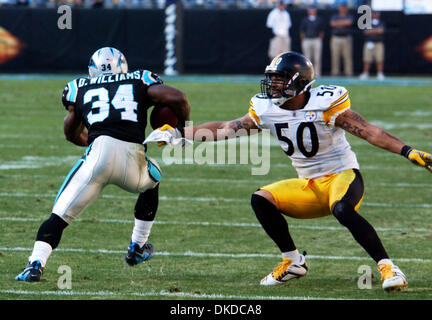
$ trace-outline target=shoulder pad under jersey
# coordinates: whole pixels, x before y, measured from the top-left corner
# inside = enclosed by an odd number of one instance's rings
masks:
[[[150,86],[154,84],[163,84],[163,80],[155,73],[148,70],[140,70],[142,73],[141,79],[146,86]]]
[[[347,89],[343,87],[339,86],[327,85],[321,85],[311,90],[311,95],[308,108],[320,111],[323,111],[323,119],[326,124],[333,126],[335,120],[337,116],[345,111],[350,108],[350,104],[349,93]]]
[[[257,94],[251,98],[249,105],[249,109],[248,111],[250,116],[254,122],[259,128],[263,128],[264,126],[263,120],[261,116],[266,112],[271,105],[271,99],[266,98],[268,97],[264,97],[260,94]]]

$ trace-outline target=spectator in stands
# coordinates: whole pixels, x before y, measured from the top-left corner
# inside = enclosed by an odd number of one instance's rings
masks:
[[[322,40],[324,36],[324,27],[321,19],[317,15],[317,11],[316,7],[312,6],[307,9],[308,16],[303,19],[300,26],[300,35],[301,43],[303,54],[313,62],[315,71],[315,76],[318,77],[321,75],[321,66],[322,44]]]
[[[269,0],[249,0],[250,3],[252,3],[252,6],[255,7],[265,8],[272,7],[274,2],[275,1]]]
[[[380,19],[380,12],[372,12],[372,28],[363,30],[364,37],[363,60],[364,65],[363,72],[360,76],[360,79],[365,80],[369,77],[369,70],[372,62],[375,61],[376,63],[377,75],[378,80],[384,80],[383,65],[384,67],[384,34],[385,28],[384,24]]]
[[[102,8],[104,4],[104,0],[93,0],[92,7],[93,8]]]
[[[348,13],[348,9],[347,4],[343,3],[338,6],[339,13],[331,17],[330,25],[332,29],[332,34],[330,42],[331,56],[331,74],[334,76],[339,75],[340,59],[342,55],[343,58],[345,75],[349,76],[353,76],[353,67],[352,44],[352,38],[351,36],[354,19],[352,15]]]
[[[84,4],[84,0],[74,0],[74,6],[75,8],[79,8],[83,7]]]
[[[271,60],[279,54],[283,52],[290,51],[291,45],[291,40],[289,34],[289,30],[291,26],[291,20],[290,16],[288,12],[284,1],[279,1],[276,8],[272,9],[267,17],[266,26],[272,30],[273,34],[273,38],[271,38],[269,46],[268,55]]]
[[[17,0],[16,3],[17,6],[28,6],[29,4],[29,0]]]

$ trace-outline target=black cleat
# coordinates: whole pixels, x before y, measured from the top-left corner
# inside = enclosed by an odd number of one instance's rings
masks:
[[[15,277],[15,280],[19,281],[32,282],[39,282],[43,272],[43,268],[40,261],[38,260],[37,260],[33,262],[28,262],[27,266],[24,268],[22,272]]]
[[[153,257],[154,253],[154,249],[153,245],[148,243],[144,244],[140,249],[139,245],[135,242],[131,242],[128,248],[128,251],[125,257],[125,261],[129,266],[133,266],[142,262],[148,260]]]

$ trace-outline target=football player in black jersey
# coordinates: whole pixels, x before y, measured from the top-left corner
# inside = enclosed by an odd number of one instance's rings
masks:
[[[147,111],[151,106],[160,104],[171,107],[181,123],[189,119],[190,106],[185,94],[175,88],[165,85],[157,75],[147,70],[128,71],[128,66],[124,55],[115,48],[106,47],[98,50],[92,55],[89,65],[89,77],[78,78],[68,83],[64,89],[62,99],[64,107],[68,112],[64,120],[64,133],[67,140],[79,146],[87,146],[85,153],[68,174],[56,197],[51,216],[39,228],[33,250],[27,265],[15,280],[32,282],[39,281],[48,258],[53,250],[58,246],[63,230],[90,204],[95,200],[106,185],[114,184],[130,192],[139,193],[134,212],[135,222],[129,246],[125,258],[127,264],[132,266],[151,258],[154,252],[153,246],[147,242],[158,206],[158,189],[161,173],[158,164],[146,154],[144,145]]]

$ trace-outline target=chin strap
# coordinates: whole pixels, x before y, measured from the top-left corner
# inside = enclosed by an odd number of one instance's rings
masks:
[[[299,75],[299,72],[296,72],[293,76],[288,82],[287,84],[287,88],[292,84]],[[284,89],[284,93],[287,94],[290,92],[293,92],[293,90],[286,89],[285,91]],[[292,93],[291,96],[293,96]]]
[[[307,91],[315,81],[316,80],[313,80],[307,84],[301,91],[297,93],[293,90],[289,90],[287,89],[285,92],[285,94],[287,94],[291,93],[289,97],[285,97],[288,99],[286,101],[291,99],[295,97],[296,96],[300,95]],[[298,71],[297,73],[294,74],[294,75],[290,80],[287,85],[288,88],[295,80],[299,75]]]
[[[298,93],[298,95],[302,94],[310,89],[310,88],[315,81],[316,80],[313,80],[307,84],[303,89],[303,90]]]
[[[295,90],[288,90],[290,89],[283,90],[283,94],[288,96],[284,96],[277,98],[275,98],[271,99],[274,104],[278,106],[282,105],[282,104],[296,96],[300,95],[309,90],[312,85],[315,81],[316,80],[312,80],[299,92],[297,94]],[[288,88],[298,77],[301,74],[297,71],[287,83],[286,87]]]

